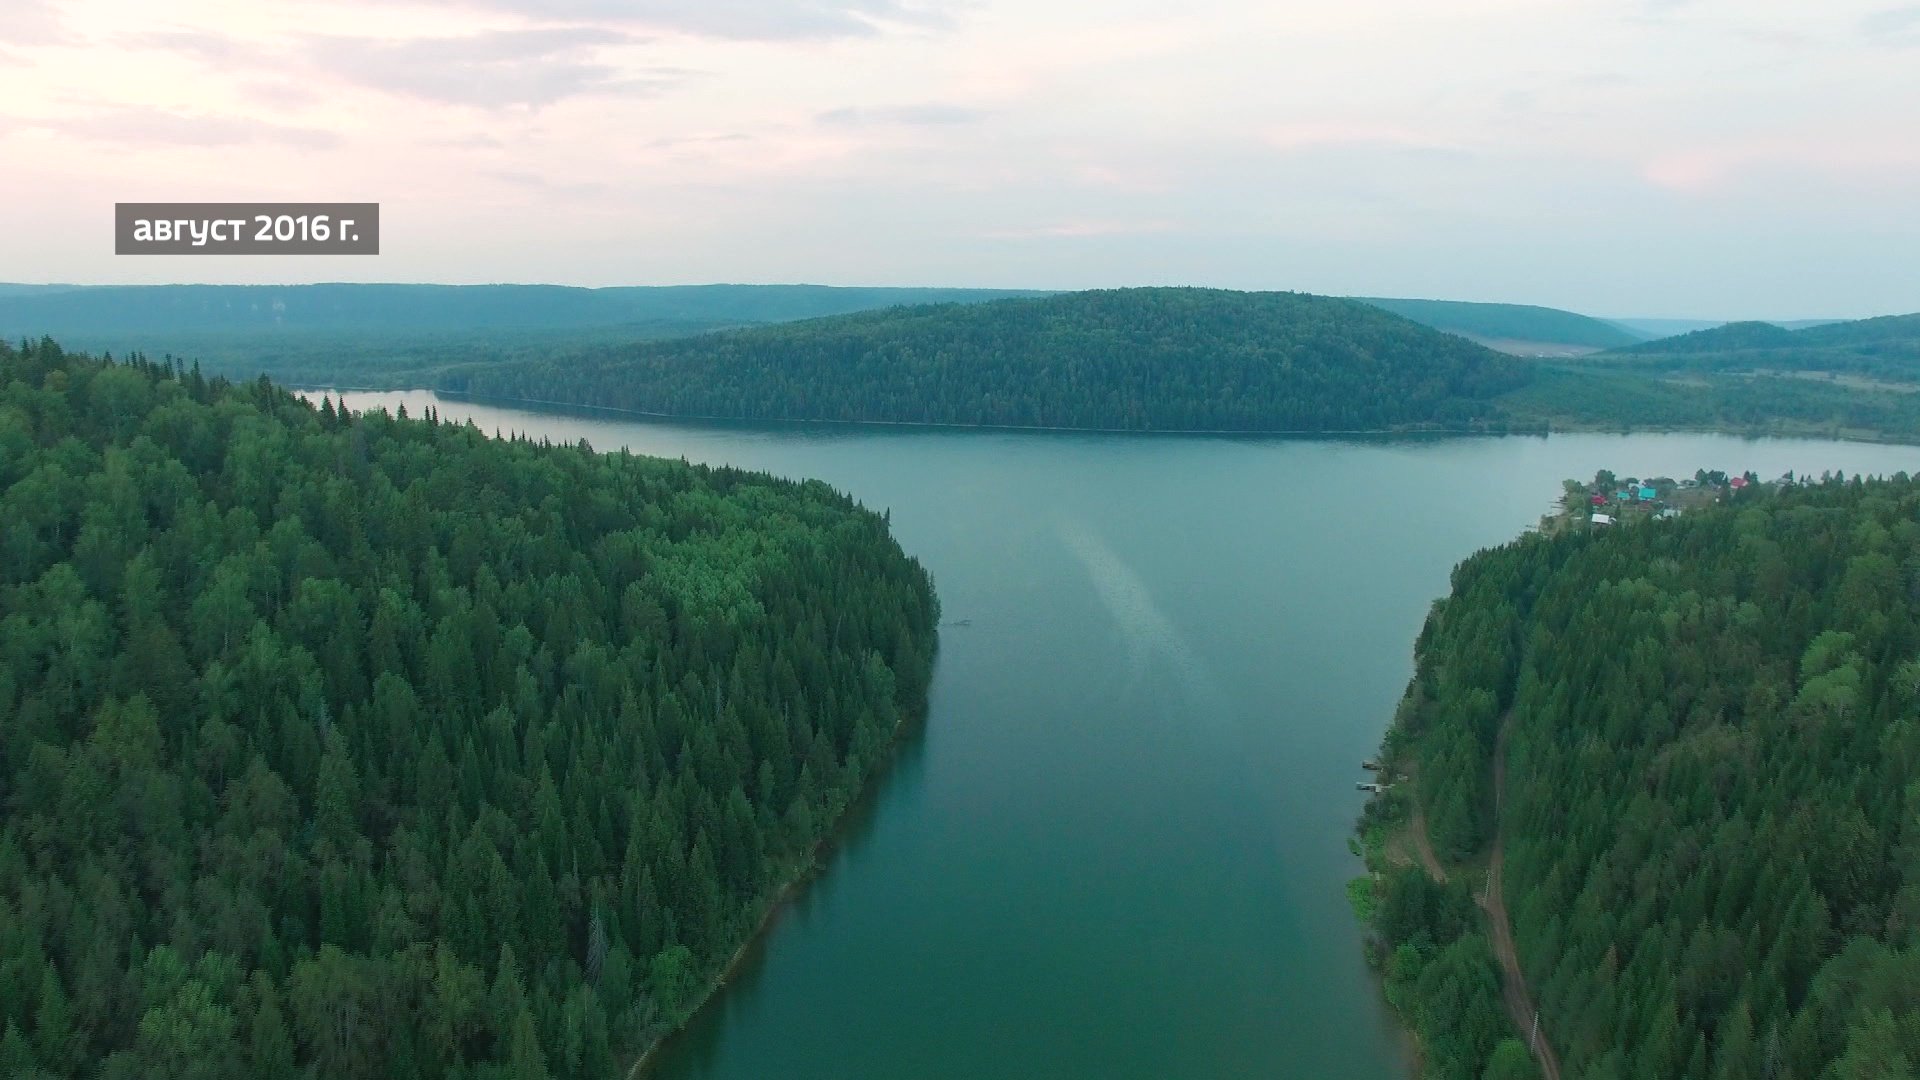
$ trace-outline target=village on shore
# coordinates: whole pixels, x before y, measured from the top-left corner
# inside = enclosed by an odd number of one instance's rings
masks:
[[[1761,481],[1752,471],[1732,475],[1724,471],[1700,469],[1691,478],[1651,477],[1619,477],[1610,470],[1600,470],[1591,481],[1565,480],[1558,511],[1541,518],[1540,531],[1551,534],[1575,527],[1602,528],[1642,521],[1676,518],[1689,511],[1721,501],[1745,490],[1808,482],[1790,472],[1773,481]]]

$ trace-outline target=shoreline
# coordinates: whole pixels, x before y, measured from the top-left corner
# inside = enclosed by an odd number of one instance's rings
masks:
[[[831,852],[844,838],[862,804],[875,797],[905,740],[918,732],[930,716],[930,703],[917,714],[901,718],[887,742],[884,757],[876,761],[870,776],[851,797],[819,839],[808,849],[807,857],[792,877],[772,893],[772,898],[753,928],[705,987],[682,1021],[652,1039],[622,1076],[624,1080],[646,1080],[658,1054],[673,1039],[685,1033],[697,1017],[717,1004],[722,991],[747,963],[755,947],[763,944],[778,917],[827,866],[822,856]]]
[[[1545,436],[1549,431],[1533,429],[1509,431],[1470,428],[1422,427],[1362,429],[1277,429],[1255,428],[1217,429],[1152,429],[864,419],[764,418],[659,412],[545,399],[483,394],[425,386],[387,388],[287,385],[295,393],[350,392],[385,393],[427,392],[443,398],[489,404],[536,406],[687,423],[949,430],[1027,433],[1151,436],[1215,436],[1308,438],[1331,437],[1455,437],[1521,435]]]
[[[395,393],[426,392],[449,400],[599,414],[692,424],[765,425],[811,428],[863,428],[1077,435],[1104,435],[1311,439],[1537,437],[1580,434],[1632,435],[1639,434],[1683,434],[1718,435],[1749,440],[1773,439],[1834,441],[1874,445],[1920,446],[1920,432],[1910,435],[1865,429],[1846,432],[1696,425],[1629,425],[1571,420],[1529,421],[1506,429],[1416,426],[1400,428],[1339,429],[1154,429],[859,419],[765,418],[660,412],[546,399],[482,394],[424,386],[389,387],[286,384],[295,393]]]

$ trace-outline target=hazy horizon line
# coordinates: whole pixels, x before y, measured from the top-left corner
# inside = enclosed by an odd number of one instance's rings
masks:
[[[1862,314],[1799,314],[1787,316],[1664,314],[1599,315],[1575,306],[1510,299],[1490,300],[1432,296],[1393,296],[1382,293],[1319,293],[1305,289],[1232,287],[1201,284],[1146,284],[1052,287],[1021,285],[889,284],[871,283],[847,284],[812,281],[709,281],[629,283],[586,285],[555,281],[433,281],[411,280],[371,281],[324,280],[269,282],[221,281],[131,282],[39,282],[0,280],[0,288],[73,289],[203,287],[289,288],[320,286],[423,286],[453,288],[542,287],[591,291],[638,288],[704,288],[711,287],[938,290],[961,291],[1024,292],[1055,294],[1142,288],[1192,288],[1236,292],[1291,292],[1345,299],[1408,300],[1531,307],[1562,311],[1606,322],[1654,321],[1731,323],[1753,321],[1766,322],[1855,321],[1920,313],[1920,309]]]

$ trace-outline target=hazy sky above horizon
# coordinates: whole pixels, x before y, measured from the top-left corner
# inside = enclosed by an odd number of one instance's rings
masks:
[[[1072,288],[1163,283],[1539,303],[1613,316],[1768,317],[1856,316],[1920,310],[1920,4],[1889,0],[1181,0],[325,0],[0,0],[0,282],[536,281],[591,285],[735,281]],[[383,255],[375,257],[114,257],[110,233],[114,201],[329,200],[382,202]]]

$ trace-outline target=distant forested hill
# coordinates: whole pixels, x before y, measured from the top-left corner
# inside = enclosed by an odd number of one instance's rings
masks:
[[[1624,353],[1640,355],[1666,355],[1695,354],[1735,350],[1776,348],[1792,344],[1796,338],[1794,332],[1772,323],[1757,321],[1727,323],[1720,326],[1635,344],[1619,350]]]
[[[1920,377],[1920,313],[1820,324],[1793,330],[1765,322],[1743,322],[1642,343],[1616,351],[1613,356],[1650,358],[1656,365],[1663,359],[1693,367],[1757,370],[1867,370]]]
[[[1920,483],[1903,477],[1882,482],[1832,481],[1780,490],[1756,484],[1726,504],[1667,520],[1525,538],[1466,560],[1419,639],[1416,673],[1386,744],[1390,768],[1413,778],[1375,803],[1379,807],[1412,790],[1442,859],[1473,860],[1504,835],[1506,902],[1544,1033],[1569,1077],[1609,1080],[1644,1077],[1847,1080],[1912,1076],[1920,1052]],[[1449,1018],[1443,1048],[1484,1054],[1499,1030],[1460,1008],[1464,986],[1485,986],[1479,914],[1408,866],[1384,883],[1378,923],[1390,938],[1389,982],[1420,1017]],[[1506,729],[1504,804],[1495,804],[1496,746]]]
[[[486,285],[323,284],[288,286],[190,285],[164,286],[0,286],[0,338],[16,341],[51,335],[73,348],[117,352],[133,350],[192,358],[209,370],[246,378],[263,373],[294,384],[397,386],[430,383],[434,371],[451,364],[497,362],[567,348],[690,334],[901,305],[974,301],[1038,294],[1009,290],[720,285],[586,289],[544,285]]]
[[[1730,320],[1711,320],[1656,318],[1615,318],[1603,320],[1623,328],[1642,340],[1653,340],[1678,336],[1698,331],[1711,329],[1729,324]],[[1825,318],[1790,320],[1760,320],[1788,330],[1798,330],[1847,320]]]
[[[547,360],[450,371],[441,388],[488,396],[589,405],[682,416],[1152,430],[1326,431],[1465,426],[1499,419],[1491,398],[1528,380],[1526,364],[1361,303],[1301,294],[1184,289],[1129,289],[877,312],[557,356]]]
[[[1433,328],[1515,348],[1557,346],[1591,350],[1608,349],[1631,345],[1643,338],[1615,324],[1567,311],[1539,306],[1415,299],[1367,298],[1355,298]]]
[[[1736,323],[1545,366],[1530,383],[1501,400],[1510,415],[1560,427],[1720,429],[1763,434],[1816,434],[1920,442],[1920,314],[1787,328],[1768,323]]]
[[[928,576],[895,545],[882,518],[818,483],[484,436],[472,427],[312,407],[261,380],[232,385],[144,362],[103,364],[44,345],[0,349],[0,1077],[618,1078],[638,1049],[688,1014],[886,754],[899,724],[924,709],[938,615]]]

